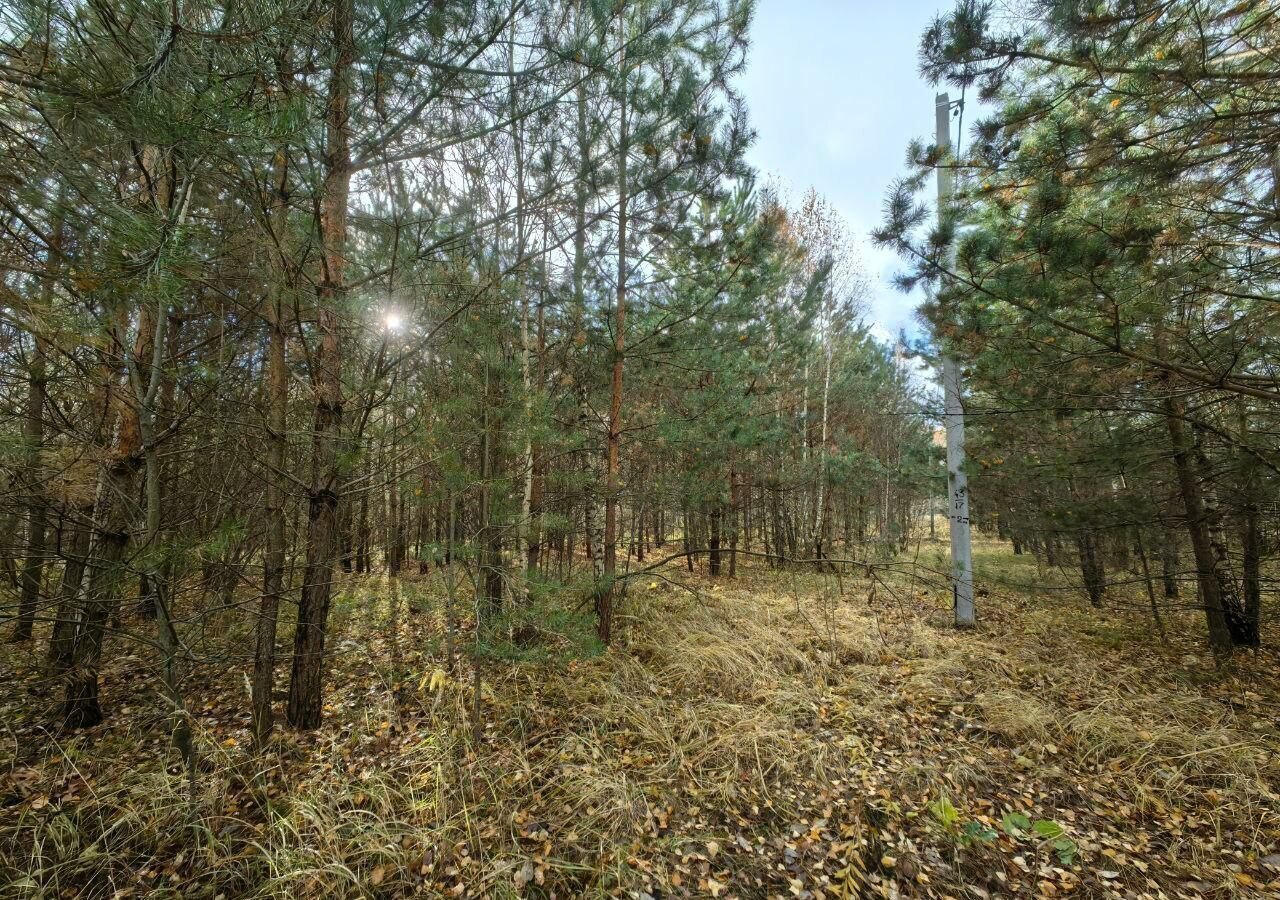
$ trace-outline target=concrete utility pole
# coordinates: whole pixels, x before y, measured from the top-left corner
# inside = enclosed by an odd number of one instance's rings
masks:
[[[966,459],[960,366],[950,352],[943,356],[943,373],[945,408],[944,421],[947,447],[948,499],[952,569],[953,602],[957,627],[970,627],[975,624],[968,488],[964,465]],[[951,147],[950,134],[951,103],[947,92],[936,95],[936,145],[944,157]],[[939,216],[951,200],[953,188],[952,168],[945,161],[937,170],[938,202]],[[948,266],[954,268],[955,256],[954,245],[948,253]]]

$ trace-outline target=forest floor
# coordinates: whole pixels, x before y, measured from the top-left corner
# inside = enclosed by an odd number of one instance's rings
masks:
[[[325,725],[312,735],[283,734],[265,758],[249,752],[242,614],[209,624],[197,651],[215,659],[187,673],[201,756],[193,790],[168,744],[168,724],[145,647],[113,641],[103,676],[107,723],[80,734],[56,734],[43,728],[54,692],[26,650],[0,649],[0,709],[15,755],[0,773],[0,895],[18,897],[720,897],[1280,897],[1280,635],[1267,634],[1264,650],[1218,668],[1202,645],[1203,622],[1190,613],[1166,615],[1169,643],[1159,642],[1141,593],[1094,611],[1056,574],[994,542],[978,546],[979,629],[953,631],[944,583],[923,573],[945,567],[941,545],[928,543],[896,564],[917,574],[823,576],[766,572],[754,565],[717,581],[676,568],[630,586],[619,647],[590,657],[572,652],[548,616],[520,635],[520,658],[484,661],[479,729],[471,719],[471,663],[444,671],[441,576],[402,580],[397,589],[380,576],[346,581],[334,612]]]

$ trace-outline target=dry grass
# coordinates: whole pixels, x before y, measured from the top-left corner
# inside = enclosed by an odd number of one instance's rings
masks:
[[[1036,893],[1043,881],[1100,895],[1117,886],[1139,897],[1249,892],[1269,877],[1256,858],[1275,851],[1280,819],[1280,744],[1265,723],[1276,690],[1253,680],[1274,674],[1274,660],[1247,660],[1235,674],[1179,667],[1185,649],[1114,641],[1115,622],[1073,605],[990,599],[984,629],[967,635],[949,631],[935,597],[918,582],[889,582],[871,595],[868,581],[751,573],[726,586],[697,581],[700,597],[665,587],[631,593],[624,647],[595,658],[533,663],[485,662],[482,740],[474,740],[469,669],[461,665],[437,692],[422,682],[442,661],[423,631],[438,629],[437,586],[411,585],[400,634],[387,631],[385,609],[354,614],[384,593],[375,581],[339,619],[344,630],[326,727],[313,736],[285,735],[262,760],[246,752],[243,720],[214,716],[200,722],[203,763],[193,796],[175,770],[154,716],[119,714],[110,726],[50,743],[8,778],[12,801],[0,822],[0,894],[16,897],[623,896],[854,896],[835,873],[842,865],[865,871],[863,894],[946,894],[966,883],[992,893]],[[1009,837],[974,846],[928,811],[944,797],[965,821],[994,822],[1007,810],[1061,822],[1080,852],[1071,866],[1025,873],[1013,859],[1043,859],[1048,851]],[[193,686],[231,713],[244,705],[239,671],[225,671]],[[152,699],[115,693],[108,701],[145,710]],[[1105,645],[1087,636],[1094,625],[1107,628]]]
[[[1011,742],[1024,743],[1035,741],[1047,742],[1054,729],[1055,718],[1053,709],[1030,693],[1010,688],[997,688],[981,692],[973,699],[979,715],[989,730]]]

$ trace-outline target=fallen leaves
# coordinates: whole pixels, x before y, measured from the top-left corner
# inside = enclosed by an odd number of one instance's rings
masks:
[[[132,833],[130,877],[180,893],[185,885],[259,871],[266,857],[287,873],[280,883],[308,897],[340,892],[324,873],[331,862],[361,874],[361,890],[387,895],[478,896],[496,885],[526,896],[579,896],[607,872],[626,897],[794,897],[821,900],[847,897],[1195,896],[1187,884],[1233,884],[1238,891],[1280,891],[1275,835],[1243,826],[1239,781],[1220,774],[1227,754],[1275,744],[1269,733],[1232,718],[1252,714],[1276,699],[1265,678],[1163,682],[1147,657],[1098,656],[1077,630],[1048,632],[1029,627],[1027,612],[992,605],[986,632],[959,636],[934,625],[935,599],[923,591],[899,607],[874,610],[836,599],[834,638],[813,629],[826,611],[816,578],[798,591],[804,616],[776,580],[748,572],[719,586],[713,609],[657,591],[637,593],[631,613],[649,624],[636,627],[627,651],[559,666],[485,665],[483,733],[474,744],[467,669],[449,667],[431,649],[353,622],[326,710],[326,729],[307,739],[282,736],[282,756],[261,783],[241,774],[248,755],[216,753],[210,771],[200,773],[211,828],[227,851],[180,856],[165,846],[162,806],[148,807],[143,783],[181,795],[181,772],[166,779],[164,734],[146,733],[145,702],[122,718],[134,730],[125,741],[96,747],[121,805],[102,819],[149,823]],[[4,793],[47,820],[62,811],[88,822],[94,806],[88,783],[53,755],[37,766],[14,770],[3,785]],[[234,686],[211,679],[199,716],[208,747],[233,747],[246,738]],[[125,797],[121,767],[127,763],[160,781],[139,781]],[[1043,706],[1039,715],[1014,719],[1021,697]],[[1065,864],[1055,842],[1069,839],[1077,850]],[[1210,723],[1187,745],[1178,729]],[[992,688],[1009,689],[1003,709],[993,703]],[[1277,801],[1254,795],[1259,811]],[[143,756],[132,734],[147,734]]]

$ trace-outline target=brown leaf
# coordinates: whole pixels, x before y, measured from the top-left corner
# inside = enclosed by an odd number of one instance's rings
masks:
[[[513,882],[517,890],[522,890],[528,883],[534,879],[534,868],[531,861],[526,860],[523,865],[513,874]]]

